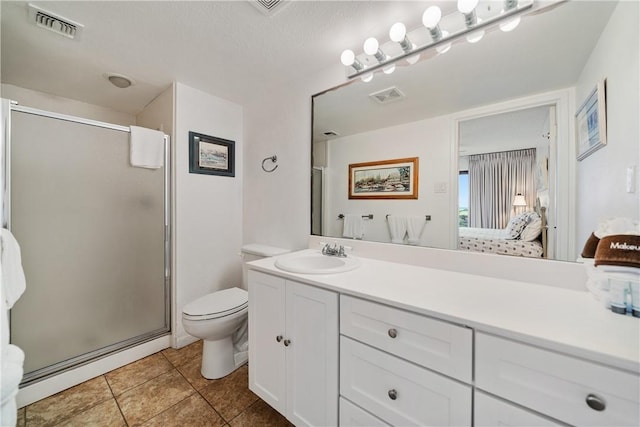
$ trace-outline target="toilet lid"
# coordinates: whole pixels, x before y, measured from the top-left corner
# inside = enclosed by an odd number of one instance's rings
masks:
[[[213,315],[219,316],[233,313],[247,306],[248,304],[248,292],[242,289],[235,287],[208,294],[192,302],[185,305],[183,309],[183,314],[190,316],[204,316],[209,317]]]

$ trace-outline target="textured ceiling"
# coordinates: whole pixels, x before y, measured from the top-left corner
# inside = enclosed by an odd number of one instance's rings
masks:
[[[426,3],[414,1],[292,1],[272,16],[266,16],[244,1],[33,1],[34,5],[84,25],[83,34],[76,40],[71,40],[37,27],[27,21],[27,1],[1,1],[1,76],[2,82],[112,108],[119,111],[136,113],[175,80],[223,98],[242,104],[269,86],[279,86],[325,68],[339,66],[339,55],[346,46],[359,51],[363,40],[370,35],[385,38],[390,24],[401,19],[409,26],[417,26]],[[127,89],[117,89],[107,83],[103,75],[110,72],[126,75],[134,80],[135,85]],[[434,2],[450,7],[453,2]]]

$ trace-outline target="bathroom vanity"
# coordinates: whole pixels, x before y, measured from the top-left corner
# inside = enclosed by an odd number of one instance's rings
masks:
[[[278,269],[273,258],[249,263],[249,380],[251,390],[297,425],[390,426],[394,425],[483,426],[604,425],[633,426],[640,425],[640,319],[615,314],[603,308],[589,293],[555,287],[362,258],[358,269],[336,274],[296,274]],[[319,251],[307,250],[300,252],[311,256]]]

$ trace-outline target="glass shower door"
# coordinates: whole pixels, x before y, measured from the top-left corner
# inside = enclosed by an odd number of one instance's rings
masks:
[[[25,384],[122,347],[167,333],[169,329],[168,281],[165,269],[166,229],[164,168],[153,170],[131,167],[129,163],[129,133],[115,130],[13,111],[11,117],[11,169],[10,226],[21,246],[27,286],[26,292],[11,311],[11,341],[25,351]]]

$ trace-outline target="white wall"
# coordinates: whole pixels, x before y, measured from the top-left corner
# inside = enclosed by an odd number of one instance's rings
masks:
[[[120,125],[127,126],[136,124],[136,119],[134,115],[120,112],[103,107],[74,100],[27,89],[12,85],[6,84],[1,84],[1,97],[10,100],[16,101],[21,105],[62,114],[74,116]]]
[[[426,221],[421,237],[420,245],[441,248],[449,248],[452,216],[449,207],[451,152],[450,117],[443,116],[336,139],[329,142],[328,157],[328,166],[326,170],[325,183],[330,190],[326,192],[325,221],[325,235],[338,237],[342,235],[343,220],[338,219],[338,214],[374,214],[374,219],[365,221],[365,239],[378,242],[391,242],[386,218],[386,214],[420,216],[431,215],[431,221]],[[349,164],[403,158],[419,157],[418,199],[396,200],[348,200],[348,178]],[[435,182],[446,183],[447,191],[443,193],[435,193]]]
[[[639,100],[640,88],[639,84],[640,72],[639,66],[640,40],[639,30],[637,25],[640,5],[637,1],[622,1],[617,6],[582,72],[576,87],[576,107],[577,109],[602,77],[607,79],[606,101],[607,113],[607,145],[577,163],[577,210],[578,214],[576,248],[581,251],[588,237],[600,221],[615,216],[624,216],[638,220],[640,216],[640,194],[638,177],[640,161],[640,121]],[[630,166],[636,166],[635,193],[626,193],[626,169]]]
[[[239,255],[242,242],[243,141],[243,112],[240,106],[179,83],[175,83],[175,131],[172,139],[175,145],[175,232],[174,236],[175,258],[174,284],[175,290],[175,314],[173,318],[174,345],[180,347],[196,340],[184,331],[180,315],[185,304],[210,292],[241,285],[241,259]],[[235,177],[198,174],[189,174],[189,142],[188,135],[191,131],[235,141]]]
[[[306,247],[310,230],[311,112],[311,98],[313,94],[343,82],[345,77],[343,66],[338,62],[336,66],[309,78],[257,94],[254,101],[244,106],[245,130],[245,170],[243,238],[244,243],[256,242],[289,249],[301,249]],[[278,168],[272,173],[265,173],[261,167],[262,160],[273,155],[278,155]]]

